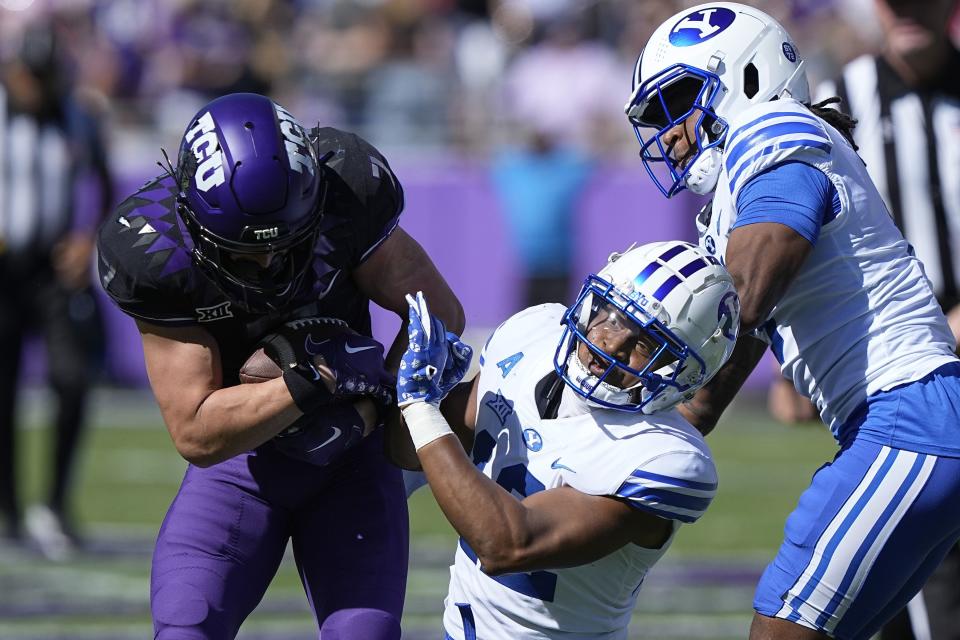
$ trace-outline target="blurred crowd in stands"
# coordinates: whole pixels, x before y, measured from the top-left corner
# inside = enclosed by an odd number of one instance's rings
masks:
[[[37,38],[46,29],[58,40],[72,86],[107,114],[115,160],[145,138],[150,147],[174,144],[189,116],[212,96],[239,90],[269,93],[301,118],[357,131],[388,152],[419,155],[450,151],[482,159],[507,141],[530,140],[568,145],[605,156],[636,151],[623,115],[633,61],[653,27],[672,13],[697,2],[659,0],[0,0],[0,59],[18,55],[26,38]],[[870,0],[765,0],[754,3],[786,23],[808,61],[811,83],[830,77],[851,57],[876,47],[877,37]]]
[[[69,358],[51,341],[57,356],[49,378],[60,399],[48,494],[22,517],[14,454],[15,396],[18,383],[21,339],[39,326],[68,346],[97,346],[92,327],[99,322],[94,301],[90,279],[93,230],[131,186],[159,173],[160,147],[175,155],[185,124],[211,98],[235,91],[268,94],[309,126],[317,122],[358,133],[384,152],[401,177],[418,161],[444,168],[434,176],[437,184],[470,173],[456,191],[431,198],[445,224],[422,223],[418,237],[434,257],[450,255],[448,238],[471,227],[446,215],[474,195],[471,211],[482,210],[485,225],[494,213],[475,184],[494,190],[523,277],[516,306],[570,301],[576,264],[598,264],[583,257],[585,248],[606,253],[638,237],[638,227],[656,227],[669,204],[658,196],[642,203],[644,216],[622,225],[650,189],[636,156],[639,149],[624,115],[635,60],[655,26],[697,0],[0,0],[0,283],[0,330],[6,374],[0,381],[0,541],[21,539],[23,529],[48,559],[65,559],[76,543],[67,491],[84,425],[87,390],[94,377],[82,348]],[[743,0],[773,15],[788,28],[806,61],[811,88],[837,75],[845,63],[882,45],[872,0]],[[605,184],[604,210],[620,209],[617,245],[587,246],[581,205],[592,177],[616,174],[595,169],[620,159],[637,184]],[[106,360],[139,359],[139,336],[130,324],[107,331]],[[485,288],[459,285],[470,324],[478,307],[490,307]],[[40,225],[42,203],[65,190],[74,192],[58,201],[58,225]],[[120,383],[144,382],[142,361],[132,367],[106,367]],[[59,155],[36,143],[41,132],[55,129],[60,135]],[[41,319],[64,319],[83,336],[47,330]],[[473,282],[455,271],[461,261],[455,255],[444,275],[458,282]],[[35,286],[37,273],[69,297],[45,295],[49,287]],[[53,159],[61,162],[58,182],[41,173]],[[44,229],[61,231],[63,237],[42,238]],[[510,290],[498,282],[498,296],[510,298]],[[956,16],[951,29],[956,43],[960,28]],[[678,237],[676,215],[667,237]],[[83,186],[95,186],[92,206]],[[502,260],[508,248],[491,247]],[[679,197],[668,206],[690,205]]]

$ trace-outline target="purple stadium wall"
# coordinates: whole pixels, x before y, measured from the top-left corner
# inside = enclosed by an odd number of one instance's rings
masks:
[[[519,308],[521,300],[519,261],[485,165],[456,161],[439,164],[403,165],[397,172],[405,188],[406,208],[400,224],[424,246],[464,304],[468,330],[490,330]],[[667,201],[656,191],[639,165],[606,165],[595,171],[576,213],[575,228],[574,288],[579,286],[579,278],[603,265],[610,252],[627,247],[632,242],[695,238],[693,219],[699,201],[683,197]],[[127,386],[147,385],[139,339],[133,322],[101,295],[107,339],[107,375],[109,382]],[[396,317],[374,306],[374,334],[381,342],[390,343],[400,323]],[[144,174],[120,177],[117,194],[130,193],[144,180]],[[762,365],[751,386],[766,383],[770,368]],[[28,367],[28,379],[35,380],[41,374],[42,364]],[[38,363],[37,357],[25,361]]]

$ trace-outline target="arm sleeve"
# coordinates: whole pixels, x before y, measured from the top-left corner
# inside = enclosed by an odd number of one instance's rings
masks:
[[[705,454],[689,451],[677,451],[664,453],[638,466],[616,491],[615,496],[624,499],[632,506],[660,517],[685,523],[693,523],[703,515],[717,491],[717,475],[713,461]]]
[[[758,174],[740,189],[737,199],[737,218],[732,228],[763,222],[779,223],[791,228],[815,246],[822,226],[834,218],[839,210],[839,196],[833,184],[822,171],[802,162],[793,161],[779,164]]]

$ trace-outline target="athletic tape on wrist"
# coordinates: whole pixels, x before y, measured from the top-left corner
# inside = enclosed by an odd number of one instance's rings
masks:
[[[424,402],[416,402],[402,408],[402,413],[415,447],[418,451],[427,444],[445,435],[454,434],[437,406]]]

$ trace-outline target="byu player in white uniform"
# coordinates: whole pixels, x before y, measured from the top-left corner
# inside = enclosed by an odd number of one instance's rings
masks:
[[[626,639],[629,620],[647,571],[666,552],[680,523],[695,523],[710,503],[717,489],[716,469],[703,438],[673,407],[701,387],[732,353],[739,322],[739,302],[730,276],[715,257],[688,243],[663,241],[614,254],[605,269],[588,277],[575,303],[568,309],[555,303],[531,307],[510,318],[494,332],[480,356],[480,375],[451,392],[442,415],[436,405],[458,377],[447,373],[443,325],[429,319],[421,298],[411,311],[410,344],[398,382],[398,396],[418,456],[439,505],[460,535],[443,619],[447,637],[457,640],[492,639]],[[454,438],[447,420],[473,439],[472,449]]]
[[[698,218],[701,245],[726,262],[742,300],[741,339],[730,362],[682,411],[703,431],[708,433],[761,355],[764,339],[781,364],[783,374],[815,403],[841,448],[834,461],[819,470],[785,525],[785,541],[758,586],[750,638],[867,638],[912,597],[960,533],[960,364],[954,355],[954,341],[920,265],[893,222],[849,141],[853,121],[822,103],[810,106],[803,62],[787,32],[766,14],[744,5],[720,2],[691,8],[672,17],[656,30],[638,60],[633,93],[626,109],[642,145],[641,157],[649,173],[667,198],[685,188],[715,197]]]

